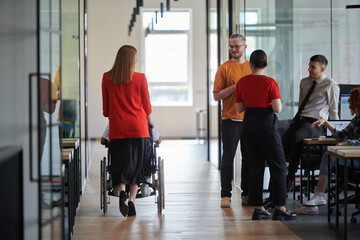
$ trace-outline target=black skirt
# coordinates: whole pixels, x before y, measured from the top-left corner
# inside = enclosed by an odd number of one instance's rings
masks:
[[[111,169],[112,183],[113,187],[122,183],[133,185],[134,184],[139,184],[146,181],[144,175],[146,164],[149,161],[150,155],[149,147],[151,146],[149,138],[128,138],[126,139],[111,139],[110,143],[111,163]]]

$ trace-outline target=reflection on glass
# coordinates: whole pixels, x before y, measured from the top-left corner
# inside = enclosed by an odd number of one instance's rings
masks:
[[[40,72],[41,78],[39,79],[40,89],[40,111],[39,115],[40,127],[40,135],[39,139],[40,151],[40,163],[41,219],[41,233],[42,239],[62,239],[63,234],[62,223],[61,185],[61,155],[58,119],[59,105],[58,97],[54,88],[55,85],[53,81],[60,62],[60,28],[59,9],[60,5],[59,1],[41,0],[39,4],[40,31],[39,35],[40,43]]]
[[[340,84],[358,84],[359,80],[358,77],[360,73],[360,63],[359,59],[360,53],[360,44],[359,40],[360,36],[360,31],[357,25],[360,18],[360,9],[346,9],[346,5],[357,1],[333,1],[333,6],[332,15],[333,19],[332,30],[332,52],[333,56],[332,61],[332,78]]]
[[[62,135],[66,138],[74,137],[79,139],[80,135],[80,79],[79,58],[80,60],[79,51],[79,30],[78,25],[79,19],[78,6],[77,1],[67,1],[63,3],[62,22],[63,29],[62,32],[62,65],[61,75],[62,85],[61,89],[62,103],[62,109],[63,117],[62,121],[63,127],[63,131]]]
[[[259,18],[258,13],[257,11],[252,11],[246,10],[248,11],[244,13],[242,12],[240,13],[240,17],[239,22],[240,22],[242,18],[243,20],[245,15],[245,21],[246,25],[253,25],[258,24],[259,21],[258,16]]]
[[[61,25],[62,29],[61,48],[61,102],[61,113],[60,123],[62,127],[61,137],[63,138],[62,141],[67,138],[75,138],[79,139],[81,135],[81,131],[80,124],[81,120],[80,115],[80,68],[79,64],[80,56],[79,44],[80,39],[79,34],[79,2],[67,0],[61,2]],[[77,188],[73,186],[67,186],[65,189],[65,217],[64,221],[65,229],[65,239],[69,239],[73,229],[74,209],[76,208],[78,199],[74,199],[73,196],[77,196],[76,190]],[[81,171],[81,166],[82,162],[80,157],[80,159],[69,161],[65,170],[66,174],[75,170]],[[69,181],[76,181],[75,177],[78,174],[74,175]]]
[[[210,151],[210,162],[217,167],[219,167],[219,141],[221,144],[221,139],[218,138],[218,125],[219,121],[218,116],[218,110],[219,104],[213,98],[213,89],[215,77],[216,72],[219,65],[218,56],[218,26],[217,22],[218,18],[216,5],[217,6],[216,0],[209,0],[209,7],[208,18],[209,30],[208,34],[209,42],[208,48],[209,54],[209,80],[208,78],[209,83],[210,109],[209,113],[210,123],[209,129],[210,131],[210,139],[209,143]]]

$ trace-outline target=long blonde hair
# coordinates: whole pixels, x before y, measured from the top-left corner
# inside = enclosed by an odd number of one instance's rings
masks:
[[[115,84],[126,83],[131,81],[135,68],[135,60],[137,52],[136,48],[132,46],[128,45],[124,45],[118,50],[116,58],[113,66],[109,72],[108,71],[109,75],[111,81]]]

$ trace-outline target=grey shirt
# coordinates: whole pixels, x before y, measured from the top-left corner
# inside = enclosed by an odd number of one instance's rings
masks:
[[[338,113],[339,93],[339,85],[333,80],[329,78],[324,74],[320,79],[316,80],[317,85],[316,85],[314,90],[302,112],[300,116],[313,118],[318,119],[322,118],[326,119],[337,120],[339,119]],[[300,85],[299,103],[299,107],[307,94],[312,84],[313,79],[308,77],[301,80]]]

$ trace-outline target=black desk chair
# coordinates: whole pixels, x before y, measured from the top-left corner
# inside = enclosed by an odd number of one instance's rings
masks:
[[[355,169],[352,163],[348,168],[348,189],[353,190],[354,190],[354,194],[351,195],[347,197],[347,204],[354,204],[357,211],[353,213],[352,212],[351,223],[354,223],[353,224],[357,223],[357,215],[360,215],[360,169],[356,168]],[[339,177],[338,181],[339,185],[339,192],[342,192],[344,188],[344,166],[340,165],[338,170],[339,172]],[[335,199],[335,187],[333,187],[328,190],[330,193],[331,199]],[[340,199],[339,204],[340,204],[340,208],[342,208],[344,203],[344,199]],[[330,208],[332,214],[333,211],[332,207],[335,207],[335,202],[330,204]],[[343,214],[339,211],[337,214],[340,216]]]
[[[298,201],[299,199],[302,204],[303,200],[303,194],[308,197],[308,201],[310,198],[310,192],[314,193],[315,192],[315,188],[317,184],[317,180],[318,176],[316,174],[315,176],[315,171],[320,169],[319,168],[320,164],[323,150],[321,146],[307,146],[305,152],[304,150],[301,156],[300,167],[300,183],[299,190],[300,194],[298,197]],[[294,180],[294,200],[295,198],[295,182]],[[306,186],[304,183],[306,180]],[[304,176],[303,174],[304,171]]]
[[[350,173],[351,177],[351,178],[355,183],[355,192],[353,202],[354,200],[355,207],[357,210],[356,212],[352,213],[351,223],[355,223],[357,222],[357,218],[356,216],[360,214],[360,207],[359,209],[360,201],[360,169],[355,169]]]

